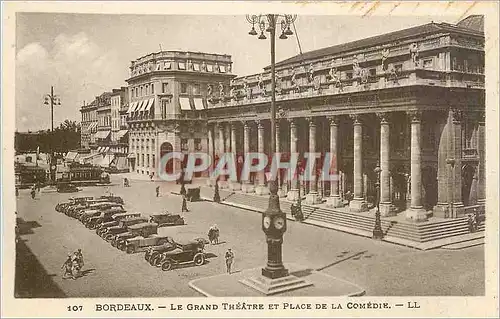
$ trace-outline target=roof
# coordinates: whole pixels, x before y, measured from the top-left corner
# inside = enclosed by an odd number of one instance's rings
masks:
[[[462,27],[447,23],[437,23],[431,22],[431,23],[384,34],[363,39],[337,45],[303,53],[277,63],[276,66],[280,66],[318,58],[322,57],[360,49],[397,41],[413,37],[436,33],[462,33],[479,37],[484,37],[484,33],[468,28]],[[271,68],[269,66],[264,69]]]
[[[457,26],[460,27],[478,31],[480,32],[484,32],[484,16],[482,15],[472,15],[460,20],[457,24]]]

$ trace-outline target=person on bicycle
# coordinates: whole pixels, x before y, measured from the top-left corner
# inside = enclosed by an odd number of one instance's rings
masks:
[[[64,272],[62,276],[63,280],[64,279],[68,278],[65,276],[70,275],[68,276],[73,277],[72,272],[72,254],[68,254],[67,258],[63,264],[61,268],[62,270],[63,268]]]

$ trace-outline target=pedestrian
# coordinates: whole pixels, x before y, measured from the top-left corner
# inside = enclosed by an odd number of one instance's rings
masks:
[[[219,185],[218,184],[219,178],[217,178],[215,182],[214,191],[214,196],[213,201],[217,203],[221,203],[220,202]]]
[[[160,190],[160,186],[157,186],[156,189],[156,197],[159,197]]]
[[[477,228],[477,224],[475,216],[473,214],[469,214],[468,217],[468,224],[469,232],[475,232]]]
[[[231,274],[231,269],[234,259],[234,254],[231,249],[230,247],[226,252],[225,254],[226,270],[228,274]]]
[[[19,195],[19,188],[17,187],[15,187],[15,194],[17,198]]]
[[[36,190],[34,185],[31,189],[31,193],[32,199],[35,199],[36,194]]]
[[[187,203],[186,194],[182,194],[182,212],[189,212],[188,208],[187,207]]]
[[[82,267],[83,269],[84,263],[83,254],[81,249],[77,249],[79,250],[75,252],[75,254],[76,260],[81,270]]]
[[[154,223],[154,217],[152,216],[150,216],[148,222],[150,223]]]
[[[62,270],[63,268],[64,272],[62,276],[63,279],[66,279],[68,274],[69,275],[72,277],[73,277],[71,269],[72,267],[72,255],[73,254],[69,253],[66,259],[61,268]]]

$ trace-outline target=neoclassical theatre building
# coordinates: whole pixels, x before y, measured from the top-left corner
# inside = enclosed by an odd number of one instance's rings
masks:
[[[277,149],[281,152],[332,152],[335,157],[339,180],[331,183],[320,179],[306,183],[287,176],[280,176],[280,194],[292,200],[297,198],[299,188],[309,204],[325,202],[332,207],[347,206],[351,211],[360,212],[372,208],[376,193],[376,182],[380,180],[380,207],[383,217],[403,213],[409,220],[422,221],[431,216],[446,218],[458,217],[476,208],[483,209],[485,200],[485,137],[484,36],[482,16],[470,16],[456,24],[432,23],[304,53],[276,64],[276,100],[278,110]],[[129,83],[130,104],[127,116],[129,127],[130,167],[132,171],[143,174],[152,174],[160,156],[171,151],[205,151],[214,157],[226,151],[241,154],[249,152],[269,153],[271,84],[270,67],[265,67],[262,73],[238,78],[231,73],[231,57],[226,55],[186,52],[163,51],[151,54],[132,62]],[[265,174],[259,174],[250,182],[237,183],[223,182],[220,186],[266,195]],[[379,177],[375,170],[377,166],[381,169]]]

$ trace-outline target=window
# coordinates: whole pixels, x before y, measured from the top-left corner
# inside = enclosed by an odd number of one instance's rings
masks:
[[[193,63],[193,70],[196,71],[200,71],[200,65],[197,63]]]
[[[135,97],[138,97],[139,95],[138,96],[139,92],[139,88],[137,86],[135,89]]]
[[[401,64],[396,64],[395,63],[394,68],[396,72],[397,73],[401,73],[403,69],[403,65]]]
[[[201,91],[200,84],[194,84],[193,87],[193,95],[197,95],[201,94]]]
[[[187,83],[181,83],[181,94],[187,94],[187,89],[188,91],[187,87]]]
[[[226,66],[224,65],[220,65],[219,68],[219,72],[222,73],[226,73]]]
[[[162,93],[168,93],[168,83],[162,83]]]
[[[146,156],[147,162],[146,163],[146,167],[149,167],[150,165],[150,158],[148,153]]]
[[[151,87],[151,94],[154,94],[154,85],[152,82]]]
[[[207,67],[207,71],[209,72],[213,72],[213,65],[208,64]]]
[[[346,72],[346,78],[348,79],[352,79],[353,77],[353,72]]]
[[[188,151],[188,140],[183,138],[182,140],[181,138],[181,151]]]
[[[178,69],[181,70],[186,70],[186,64],[183,62],[178,62]]]
[[[156,167],[155,163],[156,165],[155,160],[155,156],[153,153],[152,158],[152,167],[155,168]]]
[[[370,69],[369,70],[369,75],[372,77],[376,76],[376,69],[374,68]]]
[[[423,62],[423,67],[426,68],[433,68],[433,60],[431,59],[425,59]]]
[[[201,143],[201,139],[197,138],[195,138],[194,141],[194,145],[195,151],[201,151],[202,149]]]
[[[144,88],[142,85],[140,88],[140,96],[144,96]]]
[[[160,71],[161,67],[160,63],[158,62],[156,65],[156,71]]]
[[[155,140],[153,139],[151,140],[152,150],[155,150]]]
[[[170,70],[171,68],[171,62],[165,62],[164,64],[164,68],[162,69],[166,70]]]

